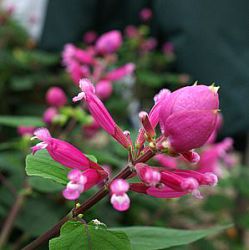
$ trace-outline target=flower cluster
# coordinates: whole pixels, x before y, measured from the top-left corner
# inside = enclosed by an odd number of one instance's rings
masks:
[[[71,44],[66,44],[62,55],[64,64],[73,81],[77,84],[81,78],[88,78],[96,83],[96,92],[99,98],[103,100],[108,99],[111,95],[113,91],[113,87],[112,86],[116,81],[120,80],[126,76],[132,74],[135,68],[135,65],[131,63],[128,63],[120,67],[113,69],[113,66],[117,60],[117,56],[116,53],[122,44],[122,34],[118,31],[114,30],[106,33],[102,35],[95,41],[96,37],[96,33],[90,32],[86,33],[84,39],[89,46],[84,49],[79,48]]]
[[[81,79],[79,84],[81,91],[73,100],[75,102],[82,100],[85,102],[89,111],[97,123],[110,135],[128,151],[129,155],[129,161],[128,168],[130,172],[125,178],[119,177],[110,181],[106,184],[111,194],[111,203],[116,210],[123,211],[128,209],[130,205],[130,200],[127,194],[128,189],[129,190],[160,198],[176,198],[191,193],[194,197],[202,198],[199,188],[202,186],[216,186],[218,179],[216,173],[211,169],[202,172],[201,168],[194,169],[185,169],[177,168],[173,158],[168,166],[159,167],[148,165],[147,160],[154,158],[162,162],[164,157],[180,157],[192,164],[199,164],[201,156],[194,150],[199,148],[208,142],[215,135],[219,120],[218,115],[219,103],[218,92],[218,88],[213,86],[199,85],[195,85],[182,88],[173,92],[165,89],[161,90],[154,98],[155,103],[150,112],[140,112],[139,117],[142,125],[138,132],[138,135],[134,145],[131,139],[128,131],[123,131],[116,123],[96,93],[96,89],[89,79]],[[69,143],[52,137],[47,129],[42,128],[35,131],[35,137],[42,141],[32,148],[33,153],[41,149],[46,149],[52,158],[56,161],[69,168],[74,169],[69,172],[68,177],[69,181],[63,193],[64,197],[71,200],[77,199],[82,192],[103,181],[107,180],[108,174],[104,168],[89,159],[80,151]],[[216,147],[220,154],[224,154],[225,150],[231,145],[226,141]],[[139,178],[140,182],[131,182],[127,183],[126,178],[131,179],[136,176]],[[157,129],[158,124],[160,129]]]

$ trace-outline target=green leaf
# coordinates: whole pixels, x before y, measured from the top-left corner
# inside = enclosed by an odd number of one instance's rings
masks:
[[[90,160],[95,163],[97,163],[97,158],[93,155],[85,154],[86,157]]]
[[[54,181],[62,184],[65,185],[68,183],[67,175],[70,170],[57,162],[54,161],[49,155],[46,150],[42,150],[40,151],[39,151],[34,155],[31,154],[26,157],[26,171],[27,175],[32,176],[39,176],[41,177],[50,179]]]
[[[87,225],[77,221],[69,221],[63,225],[61,229],[60,236],[49,241],[49,250],[84,250],[86,249],[97,250],[131,250],[130,242],[126,234],[122,232],[112,231],[100,227],[96,224],[95,226],[91,225]]]
[[[39,117],[35,117],[17,116],[0,116],[0,125],[11,126],[11,127],[24,126],[36,126],[34,127],[44,126],[44,124],[40,118]]]
[[[155,227],[143,227],[139,226],[135,227],[115,228],[114,231],[119,230],[117,231],[125,232],[128,236],[130,240],[131,244],[133,250],[152,250],[169,248],[170,247],[183,245],[191,243],[207,236],[216,234],[232,226],[233,225],[226,225],[224,226],[219,226],[201,230],[182,230],[165,228]]]
[[[50,193],[61,191],[64,187],[64,186],[51,180],[40,177],[33,176],[28,179],[28,181],[30,186],[36,190],[41,192]]]

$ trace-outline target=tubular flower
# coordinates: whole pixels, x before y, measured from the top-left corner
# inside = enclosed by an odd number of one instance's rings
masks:
[[[192,149],[201,147],[208,139],[214,130],[215,128],[218,114],[219,102],[217,91],[217,88],[212,86],[210,87],[203,85],[184,87],[170,94],[161,106],[160,113],[160,121],[164,135],[167,137],[171,148],[176,152],[181,153],[187,152]]]
[[[130,142],[124,134],[122,130],[118,127],[100,99],[96,96],[95,91],[95,89],[91,82],[87,79],[82,79],[80,82],[80,87],[82,91],[75,97],[73,99],[74,102],[84,99],[86,102],[89,110],[91,114],[98,124],[117,141],[124,147],[127,148],[131,147]]]
[[[82,152],[69,143],[68,142],[53,138],[50,134],[48,130],[45,128],[38,128],[34,133],[34,137],[32,138],[36,138],[42,141],[33,147],[32,148],[32,152],[33,154],[42,149],[46,149],[52,158],[56,161],[65,166],[69,168],[81,170],[86,170],[90,168],[95,169],[102,175],[105,176],[108,174],[97,164],[88,159]]]
[[[145,8],[141,10],[139,14],[140,17],[142,21],[146,22],[150,20],[151,19],[153,14],[152,15],[152,10],[148,8]]]
[[[111,194],[111,199],[110,201],[114,208],[119,211],[127,211],[130,206],[130,200],[127,194],[125,193],[129,190],[129,186],[128,182],[122,179],[117,179],[113,181],[110,186]]]

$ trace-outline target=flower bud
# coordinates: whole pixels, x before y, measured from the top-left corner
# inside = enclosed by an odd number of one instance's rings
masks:
[[[215,128],[218,113],[219,103],[218,94],[211,88],[204,85],[185,87],[170,94],[163,103],[160,110],[160,121],[164,134],[168,139],[173,150],[180,153],[186,152],[192,149],[201,147],[208,139]]]
[[[115,52],[118,50],[122,43],[122,37],[120,32],[115,30],[114,30],[104,34],[99,37],[96,43],[96,50],[101,54],[110,54]]]
[[[128,63],[124,65],[109,72],[104,76],[104,79],[111,81],[115,81],[120,80],[124,77],[133,73],[135,69],[135,65],[132,63]]]
[[[145,22],[149,21],[152,17],[152,13],[151,9],[147,8],[145,8],[141,10],[139,14],[141,20]]]
[[[66,104],[67,100],[66,96],[64,92],[61,88],[57,87],[50,87],[46,94],[46,98],[47,104],[52,105],[50,106],[60,107],[64,106]]]
[[[58,114],[58,110],[57,109],[53,107],[50,107],[46,109],[43,115],[43,121],[48,124],[52,123],[54,119]]]
[[[35,127],[31,126],[18,126],[17,131],[20,136],[29,136],[33,135],[34,131],[35,131]]]
[[[97,33],[94,31],[89,31],[85,33],[83,37],[83,41],[87,44],[89,45],[90,44],[94,43],[97,37]]]
[[[161,178],[161,173],[156,170],[152,168],[147,165],[142,163],[139,163],[135,165],[136,170],[139,177],[143,182],[151,186],[155,186],[160,182]]]
[[[96,93],[98,97],[102,100],[104,100],[110,97],[112,93],[113,90],[111,82],[106,80],[103,80],[99,81],[96,85]]]

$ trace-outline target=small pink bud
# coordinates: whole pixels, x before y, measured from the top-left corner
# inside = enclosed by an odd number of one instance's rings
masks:
[[[159,162],[161,166],[174,169],[177,168],[177,159],[175,157],[171,157],[167,155],[161,154],[157,154],[154,158]]]
[[[218,178],[217,175],[216,175],[213,173],[206,172],[208,173],[204,173],[205,183],[206,181],[207,185],[214,186],[216,186],[218,182]]]
[[[181,187],[184,191],[191,192],[199,188],[199,185],[196,179],[190,177],[185,179],[184,179],[181,184]]]
[[[110,54],[116,52],[120,47],[122,43],[122,37],[120,32],[118,31],[114,30],[109,32],[108,32],[100,36],[96,42],[96,50],[101,54]]]
[[[190,151],[182,153],[182,156],[191,163],[193,164],[197,164],[199,162],[200,158],[199,154],[193,151]]]
[[[163,47],[163,51],[165,55],[172,55],[174,52],[174,46],[171,42],[167,42],[165,43],[164,43]]]
[[[150,121],[148,114],[145,112],[143,111],[139,113],[139,117],[142,124],[147,135],[152,138],[153,137],[156,135],[155,131]]]
[[[64,92],[61,88],[57,87],[50,87],[46,94],[46,100],[49,105],[57,107],[61,107],[65,105],[67,101],[67,100],[66,96]]]
[[[33,135],[34,131],[35,131],[35,127],[31,126],[18,126],[17,131],[20,136],[29,136]]]
[[[144,41],[141,45],[141,49],[143,52],[147,52],[151,51],[155,49],[157,45],[157,40],[154,38],[148,38],[148,39]]]
[[[132,25],[128,25],[125,29],[125,35],[130,38],[134,38],[139,36],[139,32],[137,28],[136,27]]]
[[[142,21],[146,22],[150,20],[152,17],[152,10],[148,8],[145,8],[141,10],[139,14],[140,17]]]
[[[128,191],[129,189],[129,184],[126,180],[122,179],[117,179],[115,180],[111,183],[110,188],[112,194],[121,195],[122,195]]]
[[[94,31],[89,31],[85,33],[83,37],[83,41],[87,44],[89,45],[93,43],[94,43],[97,38],[97,33]]]
[[[161,174],[156,170],[152,168],[147,165],[142,163],[139,163],[135,165],[136,170],[139,177],[142,181],[151,186],[155,186],[160,182],[161,178]]]
[[[53,122],[54,118],[58,115],[58,112],[57,108],[51,107],[50,107],[46,109],[43,115],[43,120],[44,122],[49,124]]]
[[[110,201],[114,208],[115,209],[118,211],[125,211],[129,209],[130,205],[130,200],[127,194],[125,193],[121,195],[112,194],[111,199]]]
[[[102,100],[104,100],[110,97],[112,93],[113,90],[111,82],[106,80],[103,80],[99,81],[96,85],[96,93],[98,97]]]

